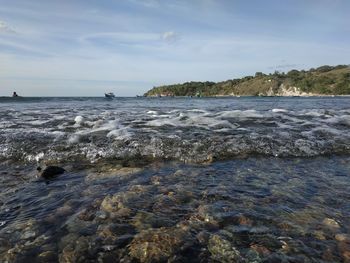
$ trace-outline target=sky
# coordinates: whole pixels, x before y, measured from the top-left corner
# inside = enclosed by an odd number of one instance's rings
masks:
[[[118,96],[133,96],[142,94],[154,86],[192,81],[221,81],[251,75],[258,71],[266,73],[296,69],[307,69],[324,65],[350,64],[350,0],[344,0],[154,0],[0,0],[0,96],[9,96],[14,91],[23,96],[103,96],[103,92],[113,92]]]

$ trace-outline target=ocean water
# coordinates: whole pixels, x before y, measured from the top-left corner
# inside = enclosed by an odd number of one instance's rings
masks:
[[[111,100],[99,98],[0,98],[0,262],[7,262],[278,262],[350,262],[350,97],[311,97],[307,98],[257,97],[235,98],[118,98]],[[57,165],[67,170],[64,174],[49,180],[39,178],[36,166]]]

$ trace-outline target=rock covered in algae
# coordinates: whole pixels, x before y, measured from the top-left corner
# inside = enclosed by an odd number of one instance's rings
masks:
[[[83,262],[87,259],[86,256],[88,254],[89,244],[87,238],[81,237],[76,240],[72,240],[68,245],[63,248],[62,252],[59,256],[59,262],[65,263],[72,262]]]
[[[101,204],[101,210],[106,212],[113,216],[117,216],[122,217],[130,215],[131,211],[126,205],[127,201],[128,201],[128,197],[125,196],[120,194],[116,194],[114,195],[105,197]]]
[[[218,235],[212,235],[209,240],[208,245],[208,249],[211,254],[211,258],[219,262],[243,262],[243,260],[240,254],[240,253],[229,241]]]
[[[169,228],[161,227],[163,228],[155,229],[144,230],[135,236],[129,247],[129,253],[132,257],[137,259],[141,262],[151,262],[164,261],[170,258],[179,252],[187,248],[192,245],[193,241],[191,235],[187,229],[173,227]]]
[[[149,206],[152,201],[153,200],[146,195],[152,190],[152,186],[140,185],[131,185],[127,191],[117,193],[113,195],[109,195],[105,197],[101,204],[100,209],[105,212],[108,213],[111,218],[122,217],[126,217],[130,216],[132,212],[131,208],[135,209],[139,208],[140,209]]]
[[[143,211],[138,211],[131,221],[131,224],[137,229],[141,231],[146,229],[153,228],[165,227],[169,227],[173,225],[173,222],[167,217]]]

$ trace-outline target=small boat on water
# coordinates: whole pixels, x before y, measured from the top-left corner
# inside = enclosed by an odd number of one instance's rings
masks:
[[[109,93],[105,93],[105,97],[108,98],[115,98],[115,97],[114,93],[110,92]]]

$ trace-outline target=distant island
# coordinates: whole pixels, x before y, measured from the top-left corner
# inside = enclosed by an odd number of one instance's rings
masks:
[[[254,76],[247,76],[239,79],[235,79],[218,82],[188,82],[181,84],[167,85],[155,87],[144,94],[144,96],[235,96],[302,96],[335,95],[350,95],[350,66],[346,65],[330,66],[327,65],[316,68],[312,68],[309,70],[292,70],[286,73],[275,71],[274,73],[266,74],[257,71]]]

